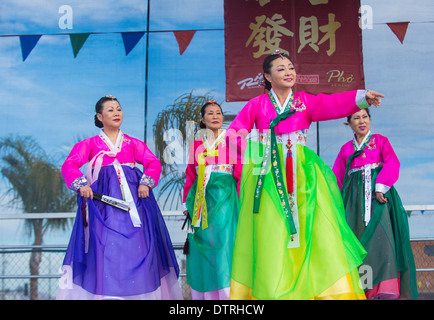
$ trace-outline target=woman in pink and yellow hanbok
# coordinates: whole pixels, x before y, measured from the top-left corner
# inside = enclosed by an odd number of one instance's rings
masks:
[[[57,299],[183,299],[178,281],[179,269],[169,234],[152,190],[158,183],[161,170],[161,163],[152,153],[144,142],[124,134],[120,129],[123,113],[117,99],[111,95],[100,99],[96,106],[95,124],[99,127],[104,127],[98,135],[84,140],[75,145],[62,166],[62,173],[69,188],[78,192],[78,209],[71,237],[63,264],[63,274],[60,280]],[[99,201],[92,200],[94,192],[126,201],[130,207],[128,212]],[[86,177],[79,169],[87,163],[88,167]],[[144,172],[136,167],[136,163],[143,165]]]
[[[232,161],[243,161],[240,189],[240,211],[232,263],[231,299],[364,299],[365,295],[359,284],[358,266],[362,264],[366,252],[346,222],[342,200],[333,172],[314,152],[305,146],[308,128],[313,121],[322,121],[341,118],[369,106],[369,102],[379,105],[382,95],[372,91],[359,90],[329,95],[321,94],[315,96],[304,92],[292,92],[297,76],[289,56],[279,52],[265,58],[263,66],[265,85],[269,92],[250,100],[237,116],[227,131],[230,143],[237,144],[243,155],[239,158],[234,151]],[[257,139],[244,140],[255,127],[259,134]]]
[[[186,180],[183,193],[184,213],[190,216],[191,226],[188,241],[189,246],[186,262],[186,271],[187,283],[191,286],[192,300],[229,300],[231,277],[232,255],[239,210],[239,202],[237,190],[237,184],[241,175],[241,166],[229,164],[228,146],[225,140],[225,131],[222,127],[223,121],[223,113],[219,104],[214,99],[205,103],[201,109],[201,118],[200,127],[205,133],[202,139],[195,140],[190,147],[189,162],[186,169]]]

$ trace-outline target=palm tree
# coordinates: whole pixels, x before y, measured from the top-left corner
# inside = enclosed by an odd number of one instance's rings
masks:
[[[49,158],[41,147],[40,147],[32,137],[9,136],[0,140],[1,168],[1,174],[6,178],[10,185],[8,192],[12,193],[13,197],[13,201],[19,200],[22,204],[25,213],[38,213],[71,211],[75,206],[75,195],[69,191],[65,184],[59,168],[50,162]],[[26,230],[30,230],[29,235],[33,233],[34,237],[33,245],[41,245],[43,242],[43,237],[46,232],[51,229],[65,229],[68,223],[68,219],[26,219]],[[34,248],[31,255],[30,262],[30,271],[31,275],[39,275],[39,265],[41,261],[41,253],[38,249]],[[30,299],[35,300],[38,298],[38,279],[32,278],[31,283]]]
[[[181,196],[185,180],[185,173],[182,169],[182,165],[186,163],[185,159],[189,145],[194,140],[194,134],[199,128],[200,114],[200,110],[207,100],[213,99],[208,94],[201,96],[196,96],[191,92],[188,94],[183,94],[176,99],[173,104],[166,107],[158,114],[153,126],[153,131],[155,142],[155,146],[156,156],[162,160],[162,175],[164,181],[161,188],[158,198],[160,199],[163,194],[167,194],[163,207],[170,203],[170,208],[182,201]],[[176,137],[182,142],[182,150],[176,150],[176,152],[182,152],[182,157],[184,161],[180,163],[172,163],[165,161],[165,152],[167,152],[167,144],[164,138],[165,133],[171,129],[179,130],[180,136]]]
[[[198,134],[200,118],[200,108],[208,101],[214,98],[208,94],[195,96],[191,91],[190,93],[181,95],[175,100],[173,104],[166,107],[158,114],[153,126],[153,131],[155,142],[155,148],[156,156],[162,160],[162,175],[163,179],[162,184],[158,198],[159,199],[166,193],[166,198],[163,204],[164,209],[169,203],[169,208],[173,208],[182,202],[182,193],[185,182],[185,164],[187,163],[190,144],[196,139],[201,137]],[[164,138],[165,132],[170,129],[174,129],[180,134],[176,138],[181,141],[182,149],[182,156],[176,159],[183,158],[180,163],[171,163],[164,161],[168,145]],[[233,120],[234,115],[225,115],[225,122]]]

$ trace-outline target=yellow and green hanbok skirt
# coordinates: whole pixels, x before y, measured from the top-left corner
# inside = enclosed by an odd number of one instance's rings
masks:
[[[294,145],[296,156],[294,160],[295,192],[289,197],[295,211],[293,218],[297,231],[295,235],[289,232],[288,219],[284,212],[278,187],[271,171],[265,174],[258,213],[253,213],[254,196],[258,180],[258,172],[261,168],[264,146],[261,142],[249,140],[244,155],[244,161],[240,191],[240,211],[233,254],[230,299],[296,299],[300,300],[311,299],[365,299],[364,291],[360,283],[358,268],[367,253],[347,224],[341,195],[333,171],[313,151],[301,144]],[[282,145],[278,143],[280,162],[285,164],[282,150]],[[285,175],[285,165],[281,169]]]

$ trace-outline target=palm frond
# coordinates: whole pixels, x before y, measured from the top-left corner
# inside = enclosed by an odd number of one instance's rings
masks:
[[[26,213],[60,212],[71,211],[75,205],[75,196],[66,186],[64,182],[59,168],[50,162],[48,157],[42,148],[41,148],[32,137],[10,136],[0,140],[0,146],[1,174],[7,181],[10,187],[8,191],[14,195],[13,201],[20,200]],[[64,228],[67,223],[67,219],[47,219],[41,230],[45,230],[57,226]],[[38,222],[35,219],[29,222],[31,225]],[[31,228],[35,229],[35,224]]]
[[[198,131],[200,119],[200,110],[207,100],[213,99],[213,97],[207,94],[202,96],[196,96],[191,92],[188,94],[183,94],[176,99],[173,104],[167,106],[158,114],[153,126],[153,131],[155,142],[155,149],[156,155],[162,163],[162,175],[165,176],[176,164],[169,164],[164,161],[164,154],[167,144],[164,139],[164,135],[167,130],[172,129],[178,130],[182,136],[183,146],[183,151],[184,155],[188,149],[187,141],[189,137],[194,137],[195,132]]]

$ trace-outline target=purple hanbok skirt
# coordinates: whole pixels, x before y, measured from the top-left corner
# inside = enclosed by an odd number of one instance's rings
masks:
[[[57,299],[183,299],[178,280],[179,268],[168,231],[157,203],[151,189],[149,197],[145,199],[139,198],[137,190],[142,173],[139,169],[123,166],[124,172],[137,208],[141,222],[141,227],[134,227],[130,217],[129,213],[95,200],[87,199],[88,213],[88,228],[84,228],[84,221],[81,210],[83,198],[78,195],[78,209],[71,237],[63,264],[63,274],[60,280]],[[113,166],[103,166],[100,171],[98,179],[91,186],[93,191],[116,198],[122,199],[121,191],[118,177]]]

